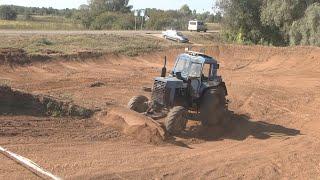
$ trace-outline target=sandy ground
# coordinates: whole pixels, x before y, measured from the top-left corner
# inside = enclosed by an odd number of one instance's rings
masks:
[[[175,143],[169,143],[158,146],[141,143],[99,123],[93,119],[82,120],[24,116],[0,116],[0,145],[14,152],[31,159],[54,174],[67,179],[231,179],[318,179],[320,175],[320,90],[320,49],[309,47],[275,48],[270,47],[221,45],[207,48],[207,52],[220,60],[222,74],[229,90],[230,109],[235,113],[232,118],[233,127],[229,131],[219,135],[212,131],[212,136],[192,136],[176,137]],[[149,55],[129,59],[125,57],[111,56],[84,62],[62,62],[40,63],[22,67],[0,67],[0,81],[8,84],[15,88],[35,93],[48,94],[60,98],[71,100],[80,105],[91,108],[107,108],[111,103],[124,106],[131,97],[138,94],[150,95],[142,91],[142,86],[151,86],[153,77],[159,75],[163,56],[169,56],[169,67],[172,66],[174,58],[181,50],[173,50],[169,52]],[[9,159],[0,154],[0,179],[37,179],[37,177]],[[105,86],[93,88],[88,87],[95,81],[105,82]]]

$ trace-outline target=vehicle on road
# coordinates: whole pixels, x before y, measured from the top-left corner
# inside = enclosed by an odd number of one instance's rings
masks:
[[[203,126],[227,125],[228,119],[228,110],[226,97],[228,93],[225,83],[217,73],[219,66],[218,61],[209,56],[198,52],[188,51],[178,56],[172,71],[169,76],[166,76],[166,57],[165,60],[165,64],[162,70],[161,77],[156,77],[154,83],[152,90],[151,100],[144,96],[136,96],[131,99],[128,104],[128,108],[137,112],[142,113],[154,119],[155,120],[165,118],[164,126],[169,134],[180,134],[186,127],[187,122],[190,117],[197,117],[192,119],[200,120]]]
[[[184,43],[189,42],[189,39],[180,32],[179,32],[175,30],[167,30],[162,32],[162,36],[166,39],[168,39],[176,41],[180,43]]]
[[[204,22],[195,20],[193,21],[189,21],[188,30],[192,32],[193,31],[202,32],[200,31],[206,32],[207,30],[207,28]]]

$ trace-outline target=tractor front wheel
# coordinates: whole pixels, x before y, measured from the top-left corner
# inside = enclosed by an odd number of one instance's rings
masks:
[[[141,96],[136,96],[132,98],[129,102],[127,106],[128,106],[128,108],[139,113],[142,113],[147,111],[148,107],[148,98],[144,96],[140,95]]]
[[[180,106],[175,106],[177,107],[172,108],[168,114],[168,115],[165,121],[165,125],[167,132],[171,134],[171,135],[175,135],[179,134],[186,128],[187,120],[187,111],[184,107]]]

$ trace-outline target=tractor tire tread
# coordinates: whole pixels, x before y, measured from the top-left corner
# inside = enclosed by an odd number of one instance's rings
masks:
[[[165,121],[165,125],[166,129],[169,133],[174,135],[177,134],[181,133],[185,128],[186,127],[187,119],[186,117],[179,117],[181,116],[185,116],[187,112],[187,111],[184,107],[180,106],[175,106],[177,107],[172,108],[169,113]],[[179,121],[181,122],[176,122]]]
[[[142,95],[138,95],[140,96],[135,96],[132,98],[130,100],[127,106],[130,109],[137,112],[142,113],[146,111],[148,107],[146,103],[148,102],[148,98]]]

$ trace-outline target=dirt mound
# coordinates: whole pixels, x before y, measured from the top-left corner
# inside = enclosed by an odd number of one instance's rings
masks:
[[[16,48],[4,48],[0,49],[0,64],[18,64],[22,65],[25,64],[30,63],[30,60],[27,53],[26,54],[25,50]]]
[[[16,90],[13,89],[7,86],[0,86],[0,114],[17,114],[21,115],[23,114],[27,115],[44,116],[53,116],[57,117],[68,116],[72,116],[85,118],[89,117],[93,115],[93,111],[76,105],[70,102],[64,102],[56,99],[52,97],[41,95],[35,95]]]
[[[160,124],[145,116],[135,112],[129,110],[129,109],[118,107],[114,107],[110,110],[101,112],[97,116],[98,121],[104,124],[112,127],[117,129],[127,135],[133,137],[138,140],[142,142],[154,144],[161,144],[166,138],[165,132],[162,128]]]

